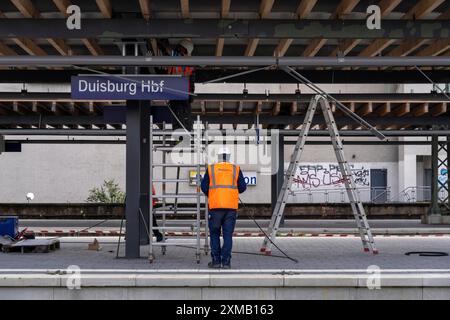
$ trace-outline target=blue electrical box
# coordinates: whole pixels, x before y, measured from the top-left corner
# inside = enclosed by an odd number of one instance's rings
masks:
[[[0,216],[0,237],[4,236],[8,236],[12,238],[16,237],[18,233],[18,217],[16,216]]]

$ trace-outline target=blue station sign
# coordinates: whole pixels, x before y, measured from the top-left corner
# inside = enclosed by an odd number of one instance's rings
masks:
[[[81,75],[79,76],[72,76],[71,81],[71,98],[81,100],[187,100],[189,97],[189,78],[178,76],[144,75]]]

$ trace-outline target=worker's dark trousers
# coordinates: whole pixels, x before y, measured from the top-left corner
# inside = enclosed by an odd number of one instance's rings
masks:
[[[209,219],[210,239],[212,262],[218,264],[229,265],[231,260],[232,244],[232,238],[236,222],[237,210],[233,209],[211,209],[209,212]],[[220,239],[221,231],[223,236],[223,245],[220,244]]]

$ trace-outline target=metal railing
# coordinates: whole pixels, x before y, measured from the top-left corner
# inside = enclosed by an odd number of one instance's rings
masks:
[[[289,202],[292,203],[345,203],[349,202],[345,188],[338,187],[340,188],[320,189],[312,189],[291,191]],[[366,187],[362,188],[358,188],[357,191],[361,200],[365,202],[381,203],[390,202],[391,195],[391,191],[390,187]]]
[[[413,187],[408,187],[397,194],[393,194],[390,187],[366,187],[358,188],[357,191],[362,201],[368,203],[416,203],[431,202],[431,187],[427,186],[415,186]],[[315,189],[295,190],[290,193],[289,203],[349,203],[345,188],[337,187],[338,188],[320,189]],[[445,199],[446,195],[442,189],[438,196]]]

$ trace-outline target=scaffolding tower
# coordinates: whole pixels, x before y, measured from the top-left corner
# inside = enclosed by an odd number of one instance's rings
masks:
[[[198,116],[195,123],[193,136],[189,131],[174,134],[173,130],[167,129],[167,125],[163,122],[161,133],[157,138],[154,134],[154,126],[153,119],[151,116],[150,121],[150,180],[153,185],[161,185],[154,194],[150,190],[149,233],[149,246],[148,259],[151,264],[155,259],[155,247],[161,247],[161,252],[164,256],[168,246],[185,246],[194,248],[196,262],[200,263],[202,249],[207,256],[209,254],[208,229],[208,212],[207,197],[203,195],[200,187],[201,181],[201,170],[205,168],[204,149],[202,142],[202,124]],[[190,177],[184,178],[179,177],[183,168],[196,170],[195,181],[195,190],[191,192],[180,192],[180,185],[189,185],[191,181]],[[176,163],[168,160],[169,155],[174,152],[179,152],[192,155],[190,163]],[[158,242],[153,239],[153,230],[159,230],[162,234],[162,241]],[[168,177],[167,168],[176,168],[176,177]],[[168,238],[168,233],[172,232],[182,233],[179,239]],[[161,162],[155,162],[155,154],[161,151]],[[161,218],[158,226],[153,225],[154,217]],[[159,170],[161,178],[154,178],[154,173]],[[193,199],[194,201],[184,203],[180,205],[180,200],[186,200]],[[160,201],[160,206],[153,206],[153,200]],[[193,222],[188,225],[179,225],[187,223],[189,218],[193,218]],[[174,187],[174,192],[168,191],[170,185]],[[182,137],[182,141],[175,138]],[[160,188],[161,192],[157,193]]]

